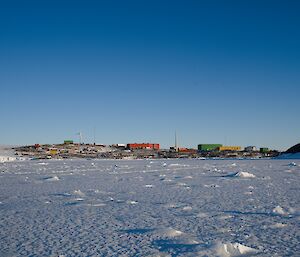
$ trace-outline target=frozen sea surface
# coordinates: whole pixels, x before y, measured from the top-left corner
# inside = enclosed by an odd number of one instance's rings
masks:
[[[283,160],[135,160],[128,161],[106,160],[49,160],[47,161],[31,161],[0,163],[0,256],[193,256],[299,256],[300,250],[300,207],[299,203],[300,197],[299,183],[300,173],[300,160]]]

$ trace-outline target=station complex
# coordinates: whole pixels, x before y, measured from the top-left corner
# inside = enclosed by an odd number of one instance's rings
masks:
[[[167,149],[162,149],[159,143],[132,143],[107,145],[92,143],[94,144],[75,143],[71,140],[66,140],[60,144],[46,144],[42,145],[38,144],[28,146],[16,147],[16,155],[25,156],[35,159],[41,159],[84,158],[97,158],[120,159],[152,158],[234,158],[253,158],[272,157],[278,155],[278,151],[272,151],[265,147],[257,149],[255,146],[248,146],[242,149],[242,146],[227,146],[220,144],[199,144],[197,149],[178,147],[176,140],[175,145]]]

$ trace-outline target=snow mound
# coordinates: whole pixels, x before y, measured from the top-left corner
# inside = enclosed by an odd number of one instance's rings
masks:
[[[253,174],[248,172],[237,172],[235,175],[235,177],[246,178],[254,178],[257,177]]]
[[[254,254],[255,254],[259,251],[258,250],[241,244],[239,243],[217,243],[214,248],[217,255],[217,256],[222,257],[231,257],[247,255],[248,256]]]
[[[172,228],[164,228],[166,229],[162,229],[158,230],[158,232],[161,236],[165,237],[169,237],[171,238],[180,236],[184,234],[182,231],[176,230]]]
[[[209,185],[205,184],[204,187],[213,188],[219,188],[220,186],[216,184],[211,184]]]
[[[203,212],[201,212],[197,214],[196,217],[200,218],[204,218],[208,217],[208,214]]]
[[[49,181],[51,182],[52,181],[58,181],[61,179],[57,176],[52,176],[54,177],[49,177],[44,180]]]
[[[275,224],[268,226],[273,229],[278,229],[282,228],[287,227],[287,224],[281,223],[275,223]]]
[[[80,196],[85,196],[85,195],[80,189],[79,190],[75,190],[74,189],[73,194]]]
[[[76,198],[73,200],[78,201],[84,201],[84,199],[82,198]]]
[[[290,214],[286,211],[280,206],[276,206],[273,210],[274,215],[275,214],[282,215],[288,215]]]
[[[139,203],[136,201],[129,200],[128,199],[127,204],[135,205]]]
[[[192,207],[190,206],[186,206],[181,209],[184,211],[191,211],[192,209]]]
[[[172,163],[174,164],[169,164],[169,167],[188,167],[189,165],[184,164]]]
[[[48,165],[50,163],[40,162],[42,163],[37,163],[40,165]]]
[[[294,162],[292,162],[287,165],[289,166],[296,166],[298,165]]]
[[[229,174],[222,177],[231,178],[253,178],[257,177],[253,174],[248,172],[244,172],[240,171],[241,172],[236,172],[232,174]]]
[[[95,204],[91,204],[91,206],[96,207],[102,207],[107,205],[104,203],[97,203]]]

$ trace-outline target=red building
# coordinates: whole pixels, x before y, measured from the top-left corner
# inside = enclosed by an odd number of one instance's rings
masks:
[[[178,148],[178,152],[180,153],[195,154],[198,152],[196,149],[182,148]]]
[[[35,149],[37,149],[41,147],[40,144],[36,144],[34,145]]]
[[[160,149],[160,145],[159,144],[145,143],[129,143],[128,145],[127,143],[127,148],[130,149],[149,149],[158,150]]]

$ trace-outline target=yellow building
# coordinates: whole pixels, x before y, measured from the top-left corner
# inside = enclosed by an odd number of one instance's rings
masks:
[[[51,155],[54,155],[58,154],[58,150],[55,148],[50,148],[49,151]]]
[[[241,147],[239,146],[222,146],[218,147],[218,150],[221,151],[240,151],[241,149]]]

